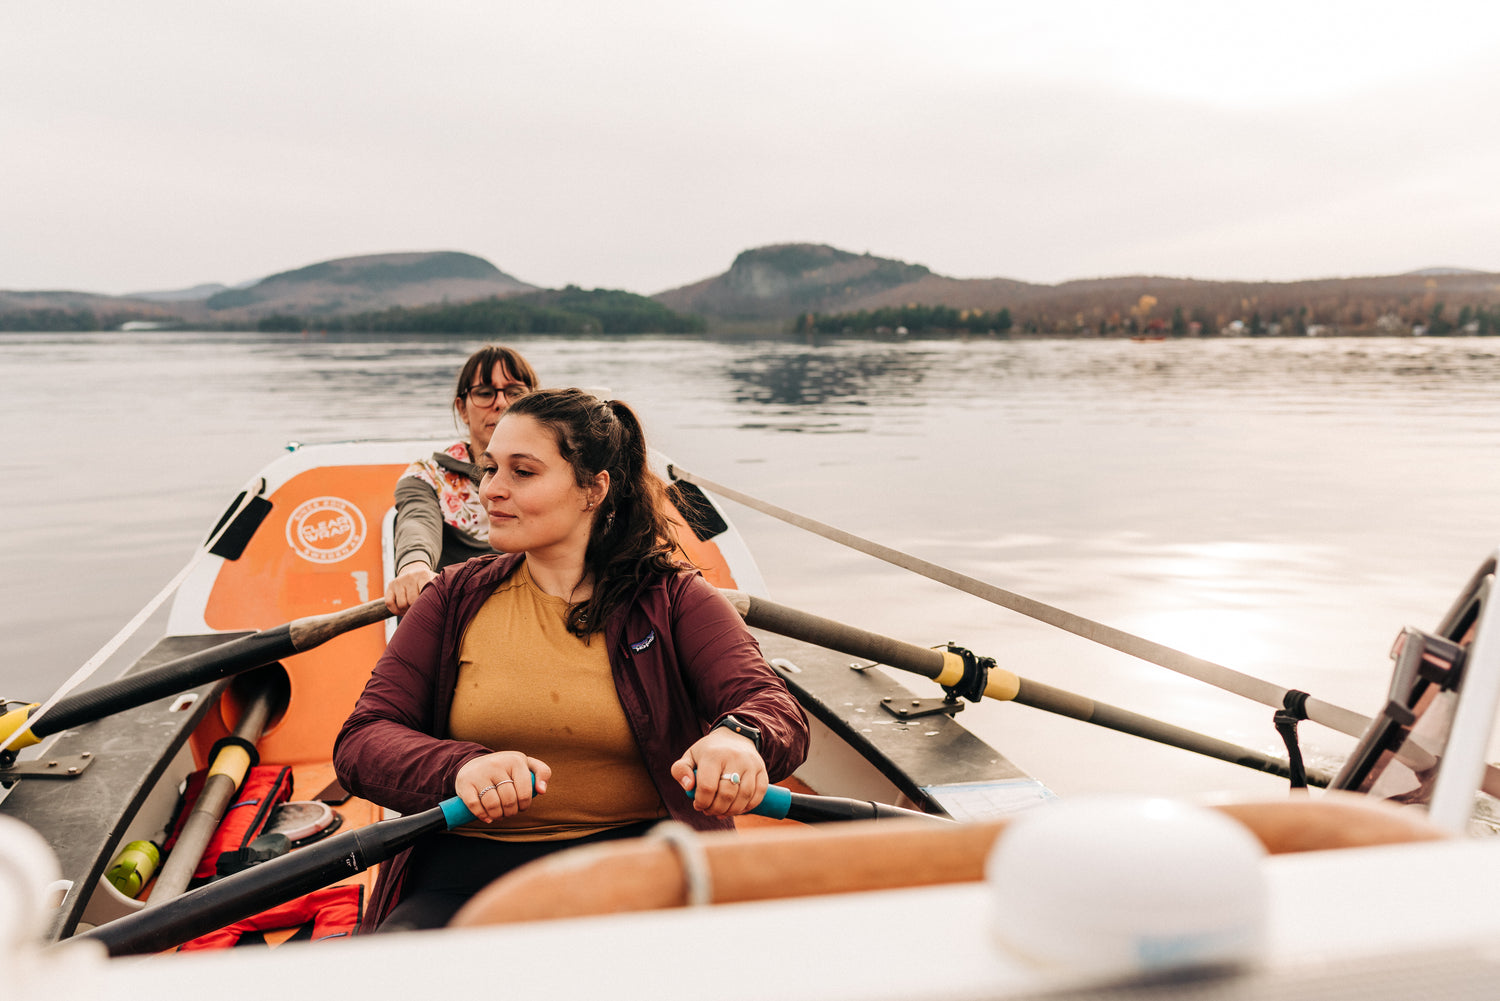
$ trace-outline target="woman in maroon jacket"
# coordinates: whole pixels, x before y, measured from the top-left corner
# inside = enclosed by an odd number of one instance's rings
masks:
[[[728,602],[695,571],[673,562],[661,480],[650,471],[640,423],[629,406],[572,390],[533,392],[509,406],[483,456],[481,489],[494,548],[510,555],[480,557],[447,570],[424,589],[400,625],[336,742],[334,762],[344,787],[390,809],[413,813],[457,794],[478,819],[466,827],[425,840],[383,872],[365,926],[416,928],[441,926],[479,887],[520,864],[562,847],[641,834],[668,817],[704,830],[732,827],[732,817],[758,805],[769,783],[790,775],[807,753],[807,719]]]

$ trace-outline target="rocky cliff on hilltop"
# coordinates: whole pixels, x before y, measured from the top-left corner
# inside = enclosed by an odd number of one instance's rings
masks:
[[[651,297],[677,312],[733,321],[781,321],[805,312],[829,312],[858,308],[861,301],[880,292],[911,284],[931,276],[928,267],[864,254],[854,254],[823,244],[782,244],[747,250],[737,256],[727,273]]]

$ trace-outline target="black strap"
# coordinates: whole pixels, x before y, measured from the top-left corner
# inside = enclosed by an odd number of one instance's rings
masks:
[[[995,659],[988,657],[979,657],[969,650],[950,643],[946,648],[949,652],[959,655],[964,661],[964,674],[955,684],[943,686],[945,693],[950,700],[964,698],[976,703],[982,701],[987,688],[989,670],[995,666]]]
[[[1306,704],[1309,694],[1298,690],[1288,690],[1284,697],[1284,708],[1276,712],[1273,717],[1274,726],[1282,737],[1287,749],[1291,789],[1307,789],[1306,772],[1299,744],[1297,729],[1299,721],[1307,719]]]

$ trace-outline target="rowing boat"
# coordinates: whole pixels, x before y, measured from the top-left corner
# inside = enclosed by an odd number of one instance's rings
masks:
[[[288,802],[324,805],[344,832],[376,824],[383,812],[339,788],[329,759],[334,738],[396,623],[380,602],[381,583],[392,576],[392,487],[410,457],[433,449],[424,442],[359,442],[294,447],[262,470],[232,504],[175,595],[164,637],[116,681],[69,695],[30,725],[36,734],[56,736],[0,771],[11,785],[0,812],[38,830],[59,860],[68,888],[51,918],[46,938],[59,941],[144,911],[161,892],[161,880],[140,879],[128,896],[109,874],[129,846],[162,845],[182,808],[181,790],[191,775],[211,766],[227,744],[242,743],[259,771],[287,769]],[[807,708],[814,727],[813,749],[791,788],[939,815],[988,815],[1044,799],[1048,792],[947,714],[920,712],[912,692],[877,672],[850,670],[846,657],[761,630],[762,648]],[[718,505],[690,484],[675,484],[679,547],[713,584],[742,595],[765,595],[764,581],[746,544]],[[279,623],[289,623],[290,646],[278,647],[265,639]],[[367,886],[374,878],[371,869],[342,881]],[[209,877],[200,867],[174,893]],[[244,782],[245,760],[229,791]]]
[[[67,696],[32,726],[43,739],[0,768],[0,855],[7,899],[32,905],[0,917],[0,953],[55,994],[131,998],[191,983],[235,1001],[275,979],[298,1001],[334,976],[340,991],[472,986],[472,956],[526,956],[506,969],[505,987],[544,997],[612,991],[666,998],[699,993],[704,957],[734,943],[743,974],[714,992],[760,998],[774,963],[780,998],[1019,996],[1040,990],[1089,996],[1125,979],[1184,968],[1240,978],[1242,991],[1282,990],[1290,977],[1333,976],[1362,983],[1370,997],[1392,982],[1392,966],[1425,971],[1436,940],[1445,942],[1441,970],[1487,971],[1494,961],[1472,945],[1500,928],[1470,897],[1472,882],[1500,875],[1500,844],[1472,838],[1476,790],[1492,785],[1486,758],[1500,682],[1493,557],[1481,566],[1435,631],[1403,633],[1387,705],[1359,723],[1361,742],[1340,774],[1311,782],[1340,788],[1279,803],[1055,802],[1050,791],[961,724],[963,700],[1002,697],[1297,779],[1294,753],[1279,761],[1199,735],[1184,734],[1006,673],[957,646],[931,651],[777,606],[714,489],[657,461],[673,479],[680,549],[734,600],[813,721],[812,752],[777,803],[793,803],[806,820],[878,815],[885,819],[813,827],[749,819],[739,833],[559,855],[491,886],[443,934],[301,945],[298,926],[255,928],[276,950],[173,956],[174,972],[103,955],[167,951],[298,888],[369,886],[378,850],[345,867],[312,862],[224,908],[235,887],[361,833],[463,821],[434,804],[434,820],[389,817],[339,788],[328,759],[333,737],[394,625],[378,601],[391,561],[391,486],[421,442],[359,442],[292,447],[258,474],[234,502],[182,576],[163,638],[116,681]],[[228,749],[288,779],[288,800],[332,818],[294,850],[205,883],[201,876],[152,905],[172,862],[119,879],[133,846],[161,842],[182,812],[182,788]],[[932,963],[907,963],[914,928],[941,929],[947,947]],[[1154,907],[1178,922],[1142,955],[1141,921]],[[882,666],[924,675],[942,684],[943,697],[920,697]],[[1217,922],[1235,933],[1210,949],[1203,932]],[[1042,944],[1019,945],[1015,928],[1043,928]],[[1391,871],[1421,872],[1421,879],[1393,885]],[[1103,963],[1121,941],[1137,951]],[[1198,869],[1206,843],[1223,849]]]

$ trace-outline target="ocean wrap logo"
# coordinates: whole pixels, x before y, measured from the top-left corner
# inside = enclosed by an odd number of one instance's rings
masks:
[[[322,496],[310,499],[297,506],[288,517],[286,532],[289,545],[303,559],[317,563],[336,563],[348,558],[360,549],[366,534],[366,524],[363,514],[357,506],[339,497]]]

